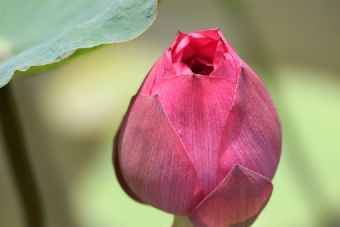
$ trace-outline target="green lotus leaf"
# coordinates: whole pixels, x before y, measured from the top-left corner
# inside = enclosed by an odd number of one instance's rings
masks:
[[[0,0],[0,88],[8,83],[16,71],[25,71],[33,66],[41,66],[61,61],[69,56],[77,50],[83,48],[89,48],[103,44],[122,42],[135,38],[149,27],[155,19],[157,7],[157,0]]]

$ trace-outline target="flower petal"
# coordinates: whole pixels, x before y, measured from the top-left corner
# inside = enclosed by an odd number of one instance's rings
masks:
[[[137,202],[142,203],[144,203],[131,189],[127,184],[124,178],[123,177],[119,163],[118,152],[118,137],[121,131],[121,129],[119,129],[114,139],[113,152],[113,164],[116,175],[116,177],[124,192]]]
[[[131,108],[133,105],[135,98],[135,97],[136,96],[132,97],[130,101],[129,108],[123,119],[119,128],[114,138],[113,145],[113,154],[112,158],[114,170],[115,170],[116,178],[126,194],[128,195],[137,202],[144,203],[138,196],[134,194],[132,190],[130,189],[122,175],[121,169],[119,163],[118,152],[119,136],[122,132],[125,127],[126,121]]]
[[[214,64],[214,69],[209,76],[212,77],[217,77],[225,78],[229,80],[235,81],[237,80],[240,73],[240,67],[239,60],[238,56],[235,56],[229,53],[223,53],[223,55],[220,60],[215,63]]]
[[[175,77],[176,75],[175,69],[171,61],[171,57],[169,51],[166,51],[161,57],[154,65],[145,79],[140,90],[140,93],[144,95],[150,95],[151,93],[152,88],[154,85],[172,77]]]
[[[236,224],[231,225],[231,227],[246,227],[250,226],[254,223],[264,207],[265,207],[268,201],[267,199],[267,201],[263,206],[259,212],[254,216],[248,219]]]
[[[221,33],[220,33],[218,28],[214,28],[214,29],[205,30],[201,30],[195,31],[189,34],[191,34],[195,36],[199,35],[201,36],[203,35],[208,38],[216,40],[220,40],[221,38]]]
[[[237,87],[233,106],[229,114],[228,119],[225,125],[224,139],[222,140],[220,164],[221,169],[219,178],[223,179],[233,167],[235,163],[257,172],[265,176],[270,179],[272,179],[279,161],[281,150],[281,130],[276,110],[266,89],[260,80],[252,70],[247,65],[243,64]]]
[[[152,92],[153,95],[158,95],[166,113],[184,144],[187,152],[195,167],[203,187],[204,194],[208,194],[212,190],[218,185],[218,173],[220,142],[222,138],[224,126],[233,100],[236,83],[223,78],[212,78],[208,76],[181,76],[163,82],[154,86]]]
[[[145,202],[168,212],[176,214],[186,214],[201,200],[201,187],[195,170],[190,160],[180,139],[166,116],[162,107],[159,101],[156,97],[139,95],[134,102],[130,112],[124,129],[119,140],[119,162],[125,181],[137,196]]]
[[[272,184],[268,179],[260,175],[255,172],[240,166],[235,166],[215,190],[209,195],[199,204],[195,208],[189,216],[196,227],[229,227],[235,224],[244,223],[256,216],[261,210],[268,200],[272,191]]]

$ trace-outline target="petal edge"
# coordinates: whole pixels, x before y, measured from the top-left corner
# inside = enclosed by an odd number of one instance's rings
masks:
[[[277,168],[281,152],[281,129],[276,110],[269,94],[266,88],[256,74],[244,63],[241,64],[242,69],[238,81],[233,104],[225,125],[224,138],[221,142],[220,165],[221,173],[220,177],[221,181],[227,173],[232,169],[235,164],[240,165],[257,172],[270,179],[272,179]]]
[[[127,121],[125,130],[120,139],[119,152],[119,163],[122,170],[123,176],[129,186],[137,196],[147,203],[170,213],[179,214],[187,214],[198,202],[201,198],[201,187],[195,170],[186,152],[183,144],[166,116],[164,111],[157,97],[139,95],[134,103]]]
[[[191,213],[189,217],[196,227],[228,227],[248,220],[257,215],[269,199],[272,191],[272,185],[269,179],[253,171],[241,166],[235,166],[215,190],[211,193],[198,204]]]

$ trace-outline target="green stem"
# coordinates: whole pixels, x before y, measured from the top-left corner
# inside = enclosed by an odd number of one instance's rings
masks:
[[[26,227],[41,227],[45,226],[44,224],[43,211],[36,180],[34,174],[33,168],[30,162],[27,147],[24,139],[22,126],[15,102],[10,83],[8,85],[0,89],[0,103],[1,107],[0,114],[0,127],[3,132],[3,136],[6,155],[8,159],[9,164],[12,171],[16,188],[20,198],[25,218],[27,223]]]
[[[190,220],[187,217],[183,216],[174,216],[174,222],[172,226],[173,227],[194,227]]]

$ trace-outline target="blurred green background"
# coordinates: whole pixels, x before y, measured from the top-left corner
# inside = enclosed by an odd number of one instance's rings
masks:
[[[75,57],[48,73],[30,77],[17,76],[12,82],[24,126],[27,141],[42,195],[48,227],[171,227],[172,216],[145,205],[138,204],[125,195],[115,178],[111,162],[112,140],[132,95],[136,92],[146,74],[174,37],[178,30],[185,32],[202,29],[219,27],[240,55],[260,76],[269,88],[280,114],[283,130],[283,154],[274,182],[274,192],[269,203],[253,226],[258,227],[339,227],[340,205],[340,34],[340,0],[289,0],[285,1],[271,0],[213,0],[161,0],[158,16],[152,27],[139,37],[127,43],[110,45],[98,48],[89,53]],[[24,227],[21,210],[5,153],[0,153],[0,227]],[[2,140],[0,131],[0,152],[4,149]]]

